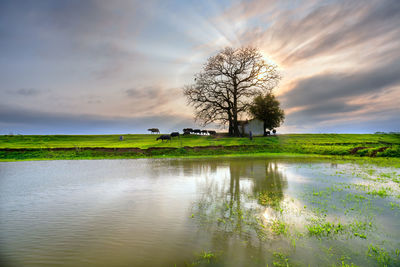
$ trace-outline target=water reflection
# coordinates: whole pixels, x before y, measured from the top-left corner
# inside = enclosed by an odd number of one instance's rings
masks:
[[[284,191],[287,187],[287,181],[283,172],[275,161],[261,160],[244,161],[238,160],[232,160],[223,165],[226,169],[226,173],[220,173],[219,177],[208,180],[198,188],[202,193],[200,198],[194,203],[192,208],[194,217],[201,226],[201,231],[206,231],[211,232],[210,249],[214,251],[223,251],[226,255],[238,253],[235,249],[237,238],[245,242],[248,249],[242,251],[243,255],[238,258],[238,255],[233,255],[236,261],[242,259],[243,261],[256,253],[261,249],[266,234],[263,223],[260,220],[261,215],[268,206],[280,204],[284,197]],[[259,204],[265,195],[271,198],[271,202],[263,203]]]
[[[235,242],[249,241],[252,248],[261,230],[255,215],[262,213],[262,207],[258,203],[258,197],[261,192],[280,192],[276,195],[282,196],[286,186],[286,181],[276,162],[264,160],[178,159],[172,160],[70,161],[27,162],[3,164],[0,193],[1,232],[0,237],[1,249],[10,263],[27,266],[45,262],[51,265],[62,262],[66,266],[82,265],[89,262],[93,265],[120,265],[123,261],[150,266],[168,262],[172,267],[175,261],[180,262],[190,260],[196,252],[207,249],[214,251],[224,251],[224,255],[243,253],[243,259],[248,258],[248,253],[256,252],[235,248]],[[158,258],[149,257],[156,250]],[[235,237],[241,237],[234,242],[227,242]],[[142,253],[131,253],[140,249]]]
[[[264,167],[265,175],[263,176],[260,174],[254,175],[254,185],[253,190],[254,194],[266,193],[274,197],[274,201],[282,202],[283,196],[283,192],[287,185],[287,180],[283,172],[278,168],[278,162],[264,161]]]
[[[350,166],[341,164],[331,166],[329,162],[316,163],[298,159],[286,159],[247,158],[243,159],[161,159],[85,161],[55,161],[0,163],[0,258],[16,266],[175,266],[184,266],[185,261],[190,265],[203,250],[219,254],[219,264],[226,266],[270,266],[282,252],[301,265],[330,266],[340,262],[342,255],[349,255],[363,266],[370,266],[374,259],[364,259],[370,243],[386,249],[392,255],[398,246],[399,234],[398,191],[387,191],[392,194],[385,198],[368,194],[373,188],[361,186],[363,178],[353,178],[354,174],[343,177],[335,174],[344,172]],[[318,219],[320,214],[322,227],[328,222],[335,223],[344,216],[347,232],[317,238],[309,234],[308,227],[316,225],[314,219]],[[362,223],[371,212],[376,213],[380,208],[379,213],[371,222],[373,227],[353,233],[349,223],[357,221]],[[288,228],[287,234],[278,234],[272,230],[275,222],[283,222]],[[365,234],[367,242],[362,241],[358,234]],[[325,255],[326,251],[334,251],[335,256]],[[382,170],[393,178],[392,171]],[[358,207],[368,207],[368,212]],[[383,175],[377,183],[382,184]],[[368,179],[369,185],[375,181]]]

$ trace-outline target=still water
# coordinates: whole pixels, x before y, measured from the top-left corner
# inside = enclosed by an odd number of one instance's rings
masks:
[[[163,159],[0,162],[0,253],[2,266],[228,266],[339,266],[343,264],[355,264],[361,266],[399,266],[400,242],[400,169],[371,166],[361,166],[351,163],[334,164],[322,161],[257,158],[231,159]]]

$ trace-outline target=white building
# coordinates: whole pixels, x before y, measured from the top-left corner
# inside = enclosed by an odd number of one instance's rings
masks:
[[[240,121],[239,124],[239,129],[242,135],[249,135],[250,130],[251,131],[253,136],[261,136],[264,134],[263,123],[263,122],[257,119],[251,119],[253,120]]]

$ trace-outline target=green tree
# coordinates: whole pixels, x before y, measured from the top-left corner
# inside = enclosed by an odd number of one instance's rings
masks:
[[[272,129],[280,126],[283,122],[285,117],[284,112],[280,107],[280,103],[272,93],[268,93],[264,95],[259,95],[255,97],[249,109],[250,114],[255,118],[263,121],[264,125],[264,136],[266,136],[266,129],[272,130]]]

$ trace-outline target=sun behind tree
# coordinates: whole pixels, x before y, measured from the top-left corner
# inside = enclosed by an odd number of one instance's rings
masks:
[[[226,48],[214,56],[210,57],[200,73],[196,74],[194,84],[185,86],[184,93],[187,98],[189,104],[195,108],[195,116],[196,120],[202,122],[204,126],[212,122],[229,124],[229,134],[232,136],[240,136],[238,119],[240,115],[247,112],[254,96],[261,94],[270,93],[278,83],[281,77],[276,65],[267,62],[256,48],[246,47],[236,49],[230,48]]]

